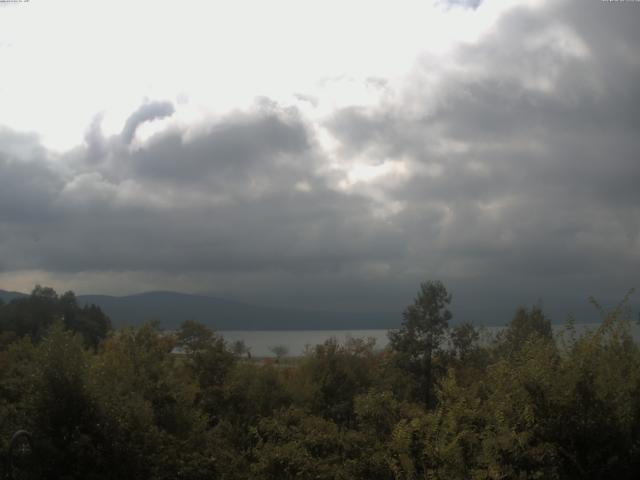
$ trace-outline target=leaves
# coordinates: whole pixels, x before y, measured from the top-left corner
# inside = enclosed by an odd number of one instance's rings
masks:
[[[37,461],[25,467],[23,478],[54,478],[255,479],[566,479],[635,478],[640,467],[640,350],[632,338],[630,314],[622,306],[607,314],[599,327],[578,334],[570,321],[561,336],[553,336],[549,320],[539,308],[519,309],[508,327],[492,342],[479,343],[478,333],[472,325],[455,326],[449,333],[451,348],[446,349],[449,295],[435,283],[425,286],[405,313],[405,322],[390,350],[376,351],[373,340],[351,339],[342,345],[333,339],[309,349],[306,356],[275,365],[244,357],[244,348],[229,348],[222,337],[201,324],[187,321],[178,332],[164,332],[152,324],[115,331],[95,347],[61,318],[24,324],[37,325],[38,335],[7,336],[0,352],[0,461],[6,461],[7,442],[13,432],[24,427],[33,434]],[[74,297],[40,288],[33,297],[48,309],[61,303],[73,309]],[[427,404],[419,393],[425,368],[430,369],[431,403]]]

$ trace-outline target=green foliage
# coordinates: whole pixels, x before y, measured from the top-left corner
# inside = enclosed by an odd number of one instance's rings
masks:
[[[534,329],[528,329],[529,336],[506,335],[519,348],[505,348],[504,337],[495,348],[493,362],[472,381],[459,382],[461,365],[456,366],[440,384],[437,407],[432,411],[398,422],[390,445],[395,460],[394,469],[397,478],[524,478],[595,478],[633,478],[638,467],[640,436],[639,369],[640,353],[630,334],[628,321],[610,318],[598,330],[579,337],[567,348],[560,350],[554,342]]]
[[[434,362],[435,356],[439,354],[445,334],[448,328],[448,322],[453,317],[448,308],[452,298],[441,281],[429,281],[421,284],[420,289],[413,303],[406,308],[403,314],[403,322],[400,329],[389,333],[390,346],[397,354],[397,359],[402,368],[414,376],[418,385],[418,391],[415,398],[422,399],[427,406],[433,405],[434,370],[437,366]]]
[[[252,467],[252,473],[256,479],[283,479],[296,478],[333,479],[342,464],[342,447],[338,426],[331,421],[307,414],[300,409],[291,409],[278,412],[271,418],[264,419],[259,422],[256,429],[257,445],[254,453],[256,460]]]
[[[291,394],[287,391],[282,371],[270,365],[261,366],[253,363],[237,363],[230,371],[224,385],[225,415],[229,418],[235,418],[249,426],[254,420],[272,415],[274,411],[289,405],[291,401]]]
[[[376,357],[373,350],[374,346],[374,340],[351,339],[344,345],[340,345],[334,337],[319,345],[315,346],[301,363],[291,383],[293,389],[292,393],[297,403],[305,406],[313,413],[346,425],[350,425],[355,421],[354,406],[354,399],[356,395],[366,392],[374,381]]]
[[[101,460],[100,448],[101,436],[98,430],[98,418],[95,401],[86,387],[87,375],[91,359],[90,353],[85,351],[82,338],[65,330],[61,323],[55,323],[48,332],[38,346],[35,359],[36,367],[32,396],[28,399],[31,419],[30,428],[37,433],[39,455],[42,459],[44,476],[51,478],[76,478],[89,475]]]
[[[238,359],[233,352],[228,350],[223,338],[204,325],[194,321],[185,321],[178,330],[176,346],[183,348],[185,352],[184,365],[190,376],[195,379],[199,389],[195,402],[209,417],[209,421],[212,425],[219,421],[219,410],[223,408],[223,387],[226,376]]]
[[[35,348],[30,339],[26,338],[10,344],[6,350],[0,352],[0,466],[6,465],[7,461],[6,455],[9,445],[9,441],[13,433],[29,424],[29,418],[26,406],[29,400],[34,394],[34,379],[36,371],[35,359],[36,353]]]
[[[479,350],[478,340],[480,335],[478,331],[471,323],[465,322],[452,328],[450,336],[451,338],[451,347],[456,358],[461,361],[464,362],[472,358]]]
[[[549,320],[539,308],[519,309],[510,324],[492,343],[480,342],[478,331],[468,323],[448,329],[450,296],[439,282],[424,283],[414,304],[406,309],[403,325],[386,351],[376,351],[373,341],[352,338],[343,345],[333,339],[309,349],[305,356],[277,363],[246,359],[246,348],[228,347],[221,336],[195,321],[185,322],[177,332],[163,332],[154,324],[118,330],[97,343],[87,341],[88,327],[71,314],[77,309],[73,295],[57,296],[52,290],[39,288],[28,302],[1,305],[3,326],[19,326],[25,330],[5,330],[0,351],[0,468],[5,465],[9,438],[17,429],[29,429],[35,440],[35,460],[21,467],[21,479],[93,479],[132,478],[205,480],[210,479],[379,479],[635,479],[640,468],[640,351],[631,334],[630,313],[624,304],[605,315],[600,327],[578,335],[572,321],[555,337]],[[426,385],[431,400],[425,405]]]
[[[79,306],[74,293],[69,291],[60,296],[52,289],[47,287],[36,286],[29,297],[25,298],[15,299],[6,304],[0,304],[0,346],[9,344],[13,339],[25,336],[29,337],[34,341],[39,341],[47,330],[57,321],[61,321],[66,329],[80,334],[84,340],[85,345],[95,348],[108,334],[111,329],[111,323],[108,317],[96,305]]]
[[[215,342],[219,343],[221,340],[214,332],[203,324],[192,320],[185,320],[180,326],[176,333],[177,344],[183,348],[187,354],[193,354],[197,352],[202,351],[210,347]]]
[[[498,334],[497,341],[499,354],[505,356],[512,356],[517,354],[528,342],[538,338],[548,341],[553,341],[553,334],[550,320],[544,314],[541,308],[537,306],[533,306],[528,310],[523,307],[519,308],[507,328]]]
[[[193,462],[205,471],[213,471],[214,467],[204,453],[204,446],[208,440],[206,429],[206,417],[202,411],[193,408],[198,391],[198,386],[193,378],[186,376],[175,355],[171,353],[175,345],[175,339],[157,330],[153,324],[147,324],[137,329],[126,328],[105,343],[103,352],[97,357],[91,373],[91,388],[97,400],[101,417],[101,430],[109,442],[109,455],[114,468],[123,475],[157,478],[175,478],[180,471],[183,478],[199,478],[202,473],[190,477],[184,472],[193,470]]]
[[[255,460],[251,467],[250,478],[269,480],[304,479],[367,479],[374,478],[382,480],[393,478],[384,451],[375,449],[370,437],[357,431],[341,429],[339,425],[331,421],[307,413],[301,409],[292,408],[276,412],[274,416],[260,420],[255,431],[257,442],[254,452]]]

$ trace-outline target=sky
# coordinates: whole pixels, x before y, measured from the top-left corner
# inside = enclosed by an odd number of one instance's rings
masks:
[[[79,293],[129,294],[158,289],[200,293],[261,304],[328,310],[400,312],[412,300],[422,280],[442,280],[452,294],[455,318],[483,323],[505,322],[518,305],[540,304],[557,320],[586,312],[588,295],[614,303],[640,280],[640,2],[459,0],[334,1],[298,0],[189,2],[35,1],[0,4],[0,289],[30,291],[36,283]]]

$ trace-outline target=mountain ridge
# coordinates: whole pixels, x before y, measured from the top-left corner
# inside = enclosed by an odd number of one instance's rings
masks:
[[[139,325],[149,320],[158,320],[162,328],[175,328],[185,320],[195,320],[217,330],[327,330],[393,328],[398,326],[399,320],[394,323],[395,314],[383,312],[339,312],[308,310],[280,307],[262,306],[205,295],[168,291],[152,291],[122,296],[97,294],[77,295],[78,303],[82,305],[93,304],[98,305],[111,319],[115,327]],[[0,296],[4,301],[29,296],[23,293],[0,290]]]

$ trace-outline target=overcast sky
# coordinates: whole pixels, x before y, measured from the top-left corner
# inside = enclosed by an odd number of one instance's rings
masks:
[[[378,2],[294,0],[207,2],[31,1],[0,6],[0,289],[28,291],[37,283],[82,293],[126,294],[158,289],[210,294],[257,303],[337,310],[400,310],[411,301],[421,280],[442,279],[452,293],[459,318],[501,322],[518,305],[542,302],[555,317],[582,311],[587,296],[618,300],[640,280],[640,2],[459,0]]]

